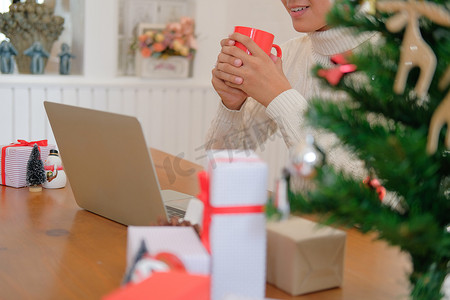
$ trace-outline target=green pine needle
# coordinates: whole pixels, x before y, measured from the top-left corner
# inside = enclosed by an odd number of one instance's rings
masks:
[[[450,265],[450,235],[447,229],[450,223],[450,151],[443,144],[448,123],[441,129],[437,153],[431,155],[427,154],[428,129],[433,113],[450,90],[448,85],[443,89],[438,86],[450,63],[450,29],[422,17],[419,22],[423,40],[430,46],[437,58],[437,64],[427,97],[422,99],[415,94],[415,86],[420,74],[419,69],[413,69],[407,79],[405,91],[401,94],[394,93],[393,86],[398,68],[404,31],[393,33],[387,30],[385,23],[392,14],[378,12],[374,15],[369,15],[361,11],[359,2],[351,0],[336,0],[327,20],[332,27],[352,27],[356,32],[376,32],[382,43],[375,45],[364,45],[362,50],[347,57],[349,62],[357,66],[357,71],[350,75],[345,75],[336,86],[329,86],[326,79],[318,77],[327,87],[347,94],[347,100],[338,102],[327,99],[310,99],[310,106],[305,116],[309,125],[335,134],[346,148],[356,154],[373,176],[377,177],[397,203],[393,205],[383,204],[374,189],[327,164],[320,168],[313,182],[314,189],[307,191],[289,191],[289,201],[293,212],[320,214],[324,223],[354,227],[364,233],[375,232],[378,238],[398,247],[410,255],[413,269],[409,279],[412,285],[411,298],[417,300],[442,299],[441,287]],[[449,13],[449,1],[423,1],[441,5],[441,9]],[[317,66],[313,71],[317,73],[323,66]]]

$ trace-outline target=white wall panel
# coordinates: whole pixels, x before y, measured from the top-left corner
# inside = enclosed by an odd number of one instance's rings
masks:
[[[143,130],[146,140],[149,140],[150,123],[149,114],[151,107],[152,103],[149,99],[149,93],[150,95],[149,89],[145,88],[141,88],[143,89],[138,89],[136,92],[136,116],[140,122],[143,129]]]
[[[13,118],[14,114],[13,95],[13,89],[6,87],[0,87],[0,130],[1,134],[0,145],[8,144],[14,141],[14,136],[13,125],[14,123]]]
[[[78,105],[81,107],[88,108],[92,108],[92,88],[88,87],[80,87],[78,90]]]
[[[45,114],[44,119],[45,117],[45,132],[43,135],[44,138],[48,140],[49,144],[57,145],[56,144],[56,140],[53,134],[53,132],[49,121]],[[47,101],[51,102],[55,102],[60,103],[60,101],[48,100]]]
[[[43,103],[46,98],[46,89],[40,87],[38,88],[34,88],[30,90],[30,140],[39,140],[47,136],[48,132],[48,128],[46,128],[46,116],[44,107]]]
[[[204,140],[205,138],[203,133],[204,131],[203,126],[204,119],[208,117],[204,103],[205,101],[205,90],[196,89],[198,90],[192,90],[191,94],[190,109],[190,113],[192,116],[191,131],[198,134],[192,136],[191,147],[193,155],[189,160],[194,160],[197,156],[196,149],[204,144]]]
[[[13,119],[12,127],[13,129],[13,140],[15,141],[18,139],[30,139],[30,99],[29,88],[25,87],[18,87],[13,90],[13,113],[12,111]]]
[[[123,90],[117,87],[113,87],[108,90],[108,103],[109,111],[115,113],[122,113],[123,95]]]
[[[149,109],[149,127],[148,129],[149,133],[147,141],[147,144],[152,147],[163,149],[164,143],[164,137],[163,116],[162,112],[164,108],[163,89],[155,89],[150,90],[149,97],[149,101],[151,102],[151,106]]]
[[[62,90],[62,99],[61,97],[62,103],[70,105],[78,105],[78,89],[75,87],[67,87]]]
[[[123,91],[123,97],[122,114],[130,115],[132,116],[136,115],[136,105],[135,101],[136,97],[136,92],[135,88],[125,88]]]
[[[63,101],[62,100],[63,88],[59,86],[50,86],[46,88],[46,100],[50,102],[62,103]],[[44,117],[46,120],[46,131],[44,134],[48,140],[50,144],[56,144],[55,138],[52,131],[51,126],[45,114]],[[33,89],[35,88],[34,86]]]
[[[164,88],[163,96],[164,100],[162,111],[163,118],[162,129],[166,133],[163,137],[163,143],[167,148],[169,152],[176,155],[176,147],[178,135],[177,129],[179,128],[179,113],[178,106],[179,100],[177,96],[178,92],[178,88],[170,89]],[[167,122],[171,122],[171,126],[167,126]]]
[[[94,87],[92,90],[92,103],[91,107],[97,110],[108,111],[107,92],[106,88],[99,86],[101,87]]]
[[[55,86],[51,86],[51,87],[46,88],[46,99],[49,101],[61,103],[62,101],[62,89],[59,87]],[[35,89],[35,87],[32,88]]]

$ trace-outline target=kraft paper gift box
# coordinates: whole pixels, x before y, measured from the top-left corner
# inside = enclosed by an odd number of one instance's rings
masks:
[[[156,272],[146,279],[136,284],[131,283],[112,292],[101,299],[104,300],[142,300],[153,299],[176,300],[210,300],[210,276],[190,274],[186,272],[174,271],[169,271],[167,272]]]
[[[290,219],[278,222],[269,222],[267,225],[267,238],[268,242],[267,255],[267,281],[288,293],[294,296],[340,286],[343,280],[343,271],[346,234],[344,231],[321,225],[320,226],[316,223],[299,217],[291,217]]]
[[[23,187],[27,186],[26,179],[27,165],[31,152],[35,143],[38,144],[41,156],[41,160],[44,161],[49,154],[50,149],[55,149],[55,145],[48,145],[47,140],[34,141],[28,142],[24,140],[18,140],[18,142],[7,145],[0,146],[1,149],[0,154],[0,184],[17,188]]]
[[[266,221],[263,207],[266,203],[267,197],[267,165],[253,151],[235,150],[211,150],[207,152],[207,171],[199,172],[200,187],[201,191],[198,197],[204,204],[204,208],[201,237],[204,244],[211,254],[211,300],[221,300],[228,295],[235,295],[263,299],[265,294],[266,236]]]
[[[178,257],[183,263],[186,269],[189,273],[196,274],[209,275],[210,271],[210,258],[208,253],[201,242],[197,234],[192,227],[150,226],[128,226],[127,251],[127,269],[130,268],[143,240],[149,253],[152,256],[162,252],[168,252]]]

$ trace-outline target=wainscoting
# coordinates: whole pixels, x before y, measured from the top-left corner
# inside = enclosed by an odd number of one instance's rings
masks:
[[[150,146],[195,162],[204,166],[205,154],[204,150],[206,132],[215,113],[218,103],[218,96],[209,84],[197,84],[188,80],[166,81],[159,81],[134,82],[127,79],[121,80],[116,79],[111,82],[91,82],[85,78],[79,79],[75,78],[51,83],[48,79],[36,82],[16,81],[0,83],[0,144],[8,144],[19,139],[31,140],[48,139],[50,143],[55,143],[52,131],[46,116],[43,104],[44,100],[128,115],[137,117],[141,123],[147,143]],[[274,139],[263,145],[257,150],[260,155],[269,165],[270,170],[269,181],[269,189],[273,188],[275,178],[279,175],[287,156],[287,150],[281,138],[277,135]]]

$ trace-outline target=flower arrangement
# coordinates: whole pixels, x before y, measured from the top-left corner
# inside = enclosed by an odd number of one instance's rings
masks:
[[[194,26],[195,24],[193,19],[188,17],[183,17],[177,22],[166,24],[165,28],[160,30],[148,29],[138,36],[136,42],[132,46],[135,50],[139,49],[141,55],[144,57],[166,58],[170,56],[182,56],[191,59],[193,58],[197,47],[197,45],[194,33]]]

